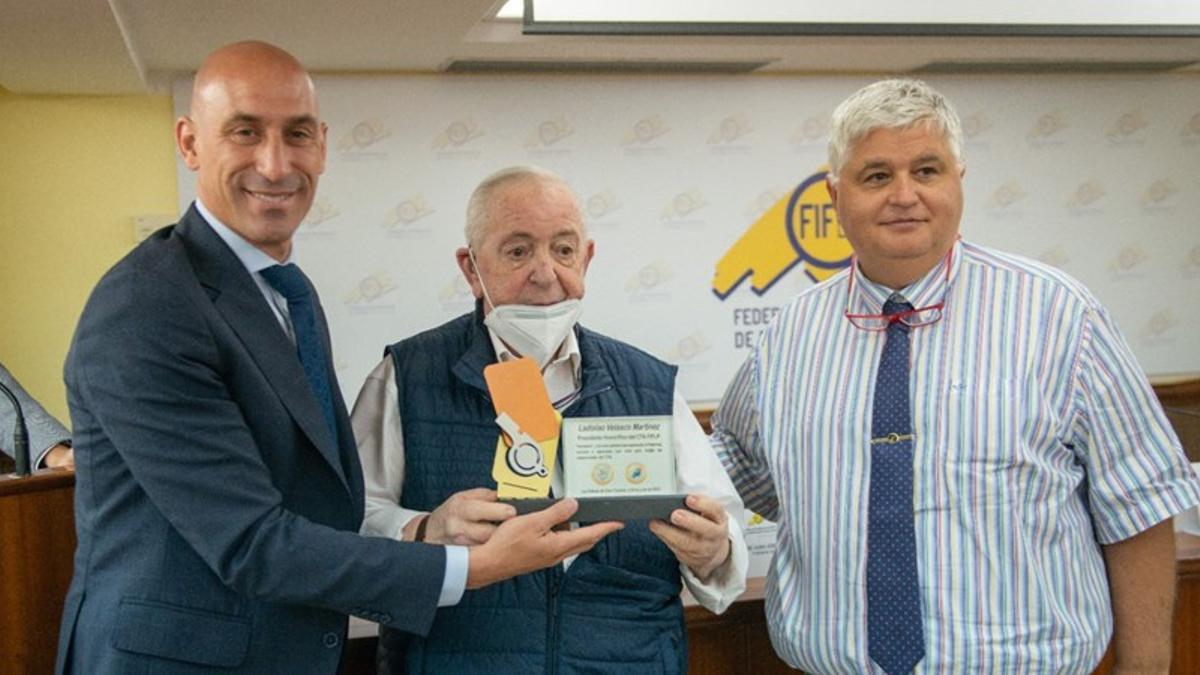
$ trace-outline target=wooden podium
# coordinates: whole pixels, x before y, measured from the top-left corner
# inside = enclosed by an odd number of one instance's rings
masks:
[[[44,470],[24,479],[0,474],[0,675],[17,675],[53,673],[63,603],[71,579],[76,539],[73,516],[74,472],[59,470]]]

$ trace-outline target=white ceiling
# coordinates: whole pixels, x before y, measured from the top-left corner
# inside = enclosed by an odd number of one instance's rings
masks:
[[[267,40],[290,50],[314,72],[442,72],[452,61],[514,61],[559,64],[604,62],[618,69],[633,63],[765,62],[759,73],[904,73],[936,62],[1055,69],[1171,62],[1192,64],[1182,69],[1200,73],[1200,38],[860,37],[643,37],[524,36],[519,23],[490,20],[503,0],[356,0],[337,2],[318,0],[0,0],[0,86],[17,93],[106,94],[164,91],[174,77],[194,71],[205,54],[221,44],[251,38]]]

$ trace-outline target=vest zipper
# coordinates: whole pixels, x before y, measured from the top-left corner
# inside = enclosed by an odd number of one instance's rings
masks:
[[[613,385],[606,385],[600,388],[583,390],[578,395],[567,407],[560,411],[563,416],[567,416],[567,412],[578,405],[585,400],[593,397],[605,392],[613,389]]]
[[[557,653],[557,609],[558,597],[564,573],[560,562],[547,570],[547,636],[546,665],[545,672],[549,675],[554,675],[558,672]]]

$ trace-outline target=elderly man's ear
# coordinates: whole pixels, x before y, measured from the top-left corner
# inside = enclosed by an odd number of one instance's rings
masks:
[[[482,285],[479,280],[479,276],[471,256],[471,252],[469,248],[464,246],[456,250],[456,262],[465,279],[471,288],[474,298],[479,299],[483,297]]]

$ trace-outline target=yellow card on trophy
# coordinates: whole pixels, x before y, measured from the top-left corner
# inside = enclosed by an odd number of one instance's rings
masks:
[[[553,408],[537,365],[531,358],[520,359],[489,365],[483,371],[497,416],[496,421],[502,432],[498,439],[492,474],[497,483],[497,491],[499,499],[543,498],[549,496],[551,476],[556,463],[561,415]]]

